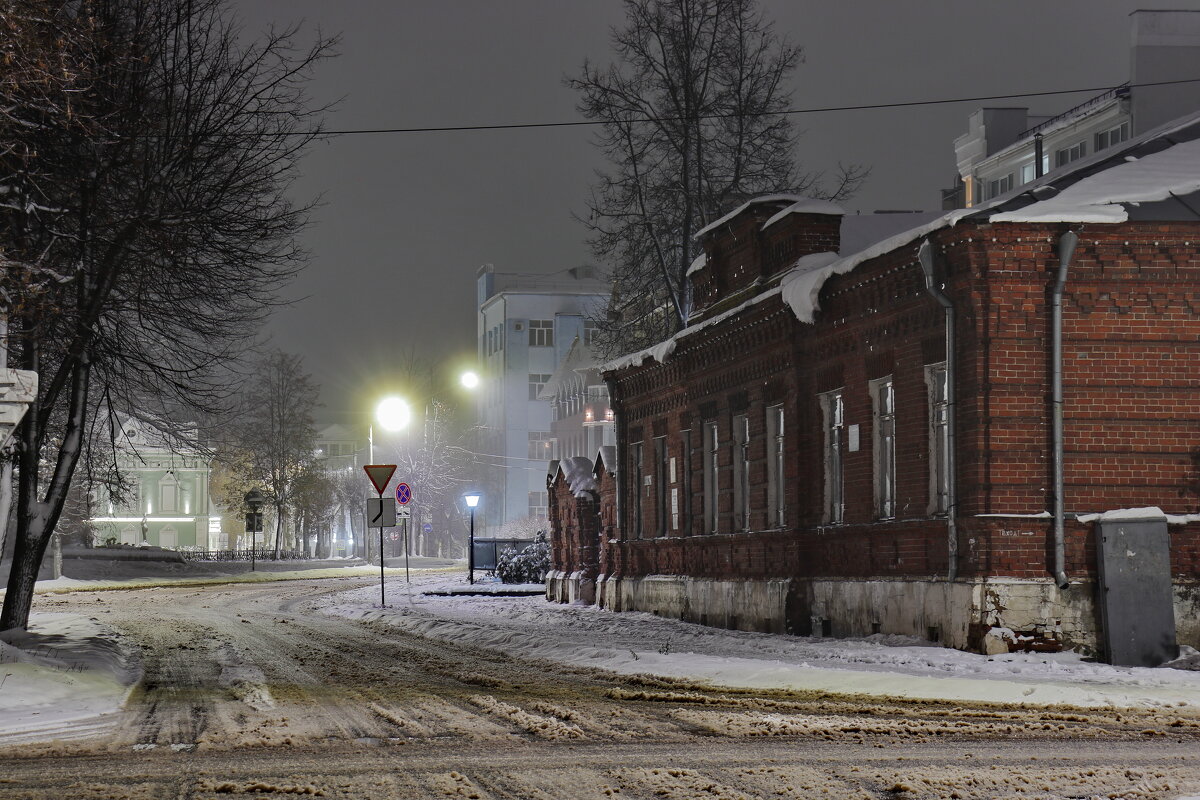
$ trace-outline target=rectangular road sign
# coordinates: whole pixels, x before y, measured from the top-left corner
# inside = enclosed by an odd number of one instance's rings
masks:
[[[368,528],[396,527],[396,506],[394,498],[386,497],[382,498],[368,498],[366,514]]]
[[[411,508],[407,506],[401,506],[397,508],[397,519],[411,519]]]

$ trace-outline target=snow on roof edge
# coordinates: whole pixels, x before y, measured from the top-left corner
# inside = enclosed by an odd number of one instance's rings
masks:
[[[836,204],[828,201],[811,198],[806,198],[806,200],[795,203],[781,210],[764,222],[759,230],[765,230],[778,221],[793,213],[807,213],[846,216],[845,210]]]
[[[789,201],[794,204],[813,199],[802,195],[786,193],[777,193],[753,198],[693,234],[693,239],[697,239],[735,217],[751,206],[767,202]]]

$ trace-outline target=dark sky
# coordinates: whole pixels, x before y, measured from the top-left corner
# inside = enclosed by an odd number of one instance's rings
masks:
[[[582,228],[570,215],[582,210],[595,169],[602,166],[585,127],[557,129],[347,136],[316,145],[305,161],[299,196],[324,195],[306,239],[313,261],[293,287],[294,305],[277,312],[267,329],[275,345],[304,357],[306,367],[322,385],[326,417],[361,408],[415,351],[450,375],[474,357],[474,272],[488,261],[500,271],[550,272],[590,261]],[[574,94],[562,83],[587,58],[607,64],[609,27],[622,22],[621,3],[610,0],[237,0],[248,30],[303,20],[308,30],[342,34],[341,57],[321,65],[312,88],[317,99],[345,98],[327,121],[331,129],[521,123],[577,119]],[[1200,8],[1200,0],[1159,5],[1115,0],[1011,0],[1007,2],[771,1],[762,4],[780,31],[804,48],[805,62],[793,77],[795,108],[898,102],[1114,85],[1128,79],[1129,11],[1142,7]],[[967,115],[983,102],[802,115],[798,159],[807,170],[832,169],[839,162],[870,164],[872,175],[848,209],[938,209],[939,190],[953,183],[953,139],[965,131]],[[990,105],[1029,105],[1033,113],[1062,111],[1087,97],[1083,94],[986,103]]]

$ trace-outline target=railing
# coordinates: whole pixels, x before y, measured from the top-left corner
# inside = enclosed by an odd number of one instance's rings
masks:
[[[1116,97],[1127,96],[1131,90],[1128,84],[1116,87],[1083,102],[1020,133],[1017,137],[1018,141],[1035,134],[1061,121],[1079,113],[1093,106],[1098,105]]]
[[[232,561],[246,561],[257,560],[261,561],[276,560],[274,548],[259,548],[255,550],[247,549],[206,550],[181,550],[180,555],[187,561],[223,562]],[[278,560],[297,560],[307,558],[303,550],[285,550],[280,552]]]

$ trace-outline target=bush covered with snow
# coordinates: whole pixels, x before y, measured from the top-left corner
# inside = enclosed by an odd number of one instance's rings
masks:
[[[549,547],[545,534],[539,531],[534,541],[522,550],[505,550],[498,556],[496,572],[502,583],[509,584],[536,583],[543,582],[549,567]]]

